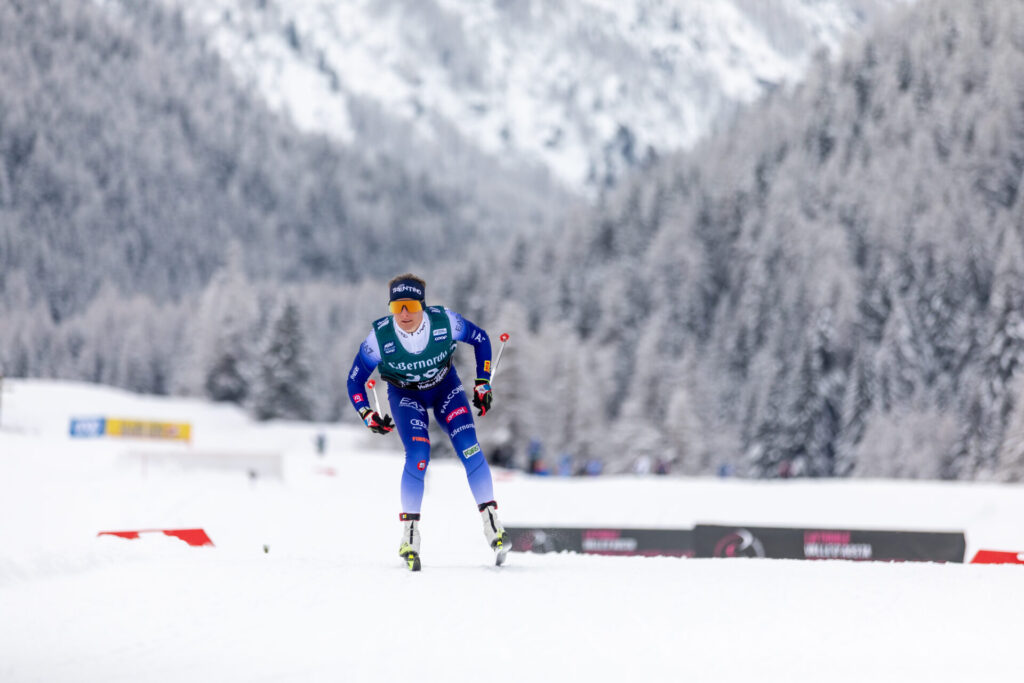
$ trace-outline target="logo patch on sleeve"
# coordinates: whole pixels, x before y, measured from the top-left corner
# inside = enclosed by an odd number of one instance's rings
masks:
[[[469,448],[462,451],[464,457],[467,459],[479,453],[481,449],[479,444],[475,444]]]
[[[364,396],[361,394],[356,393],[352,397],[353,401],[357,402],[361,402],[364,400]]]
[[[492,372],[491,371],[491,362],[490,360],[486,360],[485,362],[484,360],[484,371],[488,373]]]

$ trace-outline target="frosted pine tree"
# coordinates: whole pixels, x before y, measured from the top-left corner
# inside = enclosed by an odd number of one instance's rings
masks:
[[[998,456],[998,466],[997,473],[1000,478],[1007,481],[1018,482],[1024,480],[1024,401],[1020,400],[1024,392],[1024,374],[1015,381],[1013,389],[1016,402],[1014,407],[1009,416],[1009,421]]]
[[[214,276],[202,297],[193,337],[197,376],[190,383],[190,388],[213,400],[243,404],[249,398],[251,387],[252,359],[258,315],[254,292],[244,272],[242,248],[236,243],[231,246],[225,267]]]
[[[307,358],[299,310],[296,304],[287,300],[276,318],[272,322],[259,358],[252,405],[253,414],[260,420],[281,419],[308,420],[312,418],[312,403],[309,395],[311,375]]]
[[[802,422],[796,432],[801,440],[799,445],[806,458],[805,472],[812,476],[833,476],[836,472],[837,441],[842,427],[842,400],[847,379],[841,349],[837,348],[835,323],[831,309],[822,309],[816,316],[811,337],[800,372],[800,389],[803,394],[796,410],[792,411]]]
[[[785,427],[787,416],[785,409],[787,401],[787,368],[781,363],[776,363],[771,371],[773,377],[763,398],[763,403],[759,408],[758,422],[746,451],[746,468],[752,476],[759,478],[771,478],[777,476],[784,463],[791,455]]]
[[[877,406],[883,412],[888,412],[896,406],[907,403],[914,395],[917,389],[919,355],[915,344],[911,322],[906,310],[905,301],[894,297],[892,311],[884,327],[883,335],[874,359],[873,373],[877,382]]]
[[[601,379],[593,374],[601,359],[590,346],[569,344],[563,339],[560,344],[568,351],[568,374],[571,379],[568,394],[572,402],[567,433],[570,437],[563,447],[575,458],[578,465],[582,466],[588,458],[595,456],[601,451],[601,447],[607,440],[605,431],[608,423],[606,419],[604,405],[604,392],[600,389]]]
[[[672,374],[673,386],[666,408],[665,421],[666,441],[663,456],[665,460],[671,462],[674,470],[684,474],[694,475],[707,472],[711,464],[712,456],[703,437],[700,418],[695,401],[688,388],[694,384],[691,379],[696,354],[690,353],[684,361],[680,361]]]
[[[846,387],[842,410],[843,428],[837,446],[835,473],[840,476],[846,476],[852,473],[856,467],[856,446],[863,438],[874,399],[875,385],[869,362],[865,358],[863,354],[859,354],[853,361],[850,377]]]
[[[971,468],[977,473],[989,477],[998,475],[998,448],[1005,428],[1020,398],[1013,393],[1018,377],[1024,376],[1020,369],[1024,363],[1024,247],[1015,228],[1011,224],[1005,231],[994,283],[992,307],[993,327],[984,360],[984,379],[980,401],[981,418],[985,425],[984,435],[988,437],[984,442],[977,444],[975,452],[969,455]]]
[[[534,426],[528,409],[534,391],[542,390],[546,385],[546,378],[537,377],[534,373],[536,369],[530,364],[532,342],[527,330],[527,318],[525,310],[517,302],[505,301],[495,316],[488,316],[488,320],[476,316],[473,322],[485,326],[491,339],[493,360],[497,360],[497,354],[501,345],[500,334],[507,331],[511,337],[502,352],[499,365],[492,367],[494,409],[484,419],[487,425],[485,432],[502,452],[504,463],[523,465],[526,457],[513,451],[523,447],[533,435]],[[465,384],[475,369],[472,349],[460,343],[456,365]]]

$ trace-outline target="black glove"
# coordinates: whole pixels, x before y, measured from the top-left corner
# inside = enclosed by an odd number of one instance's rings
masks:
[[[372,431],[379,434],[386,434],[392,431],[396,427],[390,415],[386,415],[382,418],[377,412],[365,407],[360,411],[360,415],[368,428]]]
[[[475,408],[479,410],[478,416],[484,416],[490,410],[493,400],[491,387],[488,380],[476,378],[472,402]]]

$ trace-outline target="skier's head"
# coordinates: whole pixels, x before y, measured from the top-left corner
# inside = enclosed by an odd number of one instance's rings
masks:
[[[413,331],[421,324],[423,317],[423,307],[425,299],[425,281],[421,278],[410,273],[406,273],[393,278],[389,283],[389,309],[393,315],[397,324],[407,332]]]
[[[418,301],[422,304],[425,300],[425,282],[422,278],[410,273],[407,273],[397,276],[389,282],[389,301],[392,302],[400,300],[413,300]]]

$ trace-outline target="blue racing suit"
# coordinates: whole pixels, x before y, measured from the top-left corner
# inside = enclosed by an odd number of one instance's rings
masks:
[[[364,387],[372,372],[381,364],[381,375],[388,383],[388,402],[405,450],[405,464],[401,481],[401,512],[419,514],[424,492],[424,478],[430,458],[429,411],[447,435],[465,469],[472,493],[478,505],[494,500],[492,477],[476,435],[472,408],[451,359],[457,340],[468,343],[475,347],[477,378],[490,380],[491,345],[486,332],[458,314],[441,307],[429,307],[425,310],[426,334],[433,343],[417,355],[397,346],[402,344],[388,327],[396,326],[391,316],[377,320],[356,355],[348,379],[348,389],[351,402],[357,411],[370,406]],[[425,374],[417,374],[424,368],[428,368]]]

